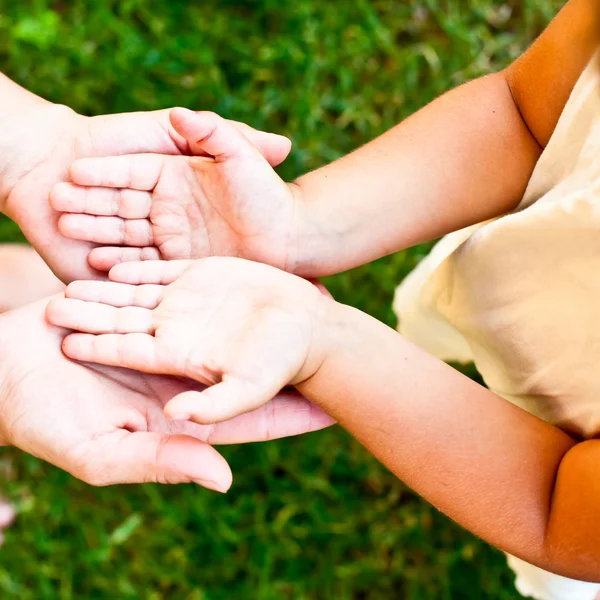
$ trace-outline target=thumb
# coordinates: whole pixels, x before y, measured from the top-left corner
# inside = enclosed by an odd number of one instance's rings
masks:
[[[196,112],[182,108],[176,108],[171,111],[170,116],[171,123],[176,132],[186,140],[193,155],[210,155],[216,158],[225,159],[234,158],[239,156],[252,147],[248,139],[224,119],[215,113],[206,111]]]
[[[232,477],[230,467],[222,456],[209,445],[189,436],[164,434],[149,432],[130,432],[121,430],[112,434],[119,439],[112,439],[110,435],[98,439],[97,446],[86,453],[89,459],[96,455],[100,460],[88,460],[85,472],[73,474],[93,485],[110,485],[120,483],[138,483],[151,482],[173,484],[194,482],[204,487],[224,493],[231,487]]]
[[[224,159],[238,156],[248,150],[259,151],[272,167],[281,163],[288,155],[291,148],[291,141],[283,136],[256,130],[245,124],[227,120],[212,112],[196,112],[182,108],[174,108],[170,114],[170,119],[175,132],[186,140],[191,154],[198,156],[208,155]]]
[[[282,135],[255,129],[247,124],[235,121],[228,121],[240,132],[257,148],[273,168],[282,163],[288,156],[292,147],[292,143],[290,139]]]

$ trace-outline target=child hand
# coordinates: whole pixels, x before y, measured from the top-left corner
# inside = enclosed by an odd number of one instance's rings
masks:
[[[47,316],[51,323],[81,332],[65,337],[63,348],[66,355],[75,360],[125,367],[145,372],[186,377],[208,385],[207,390],[185,392],[172,399],[165,407],[165,412],[171,419],[189,419],[204,424],[222,421],[262,406],[287,385],[295,385],[311,377],[319,368],[326,354],[324,319],[330,299],[311,283],[266,265],[238,259],[221,257],[190,261],[127,263],[114,267],[110,273],[111,282],[77,281],[67,287],[66,298],[54,300],[48,307]]]
[[[215,255],[243,257],[287,269],[292,259],[293,234],[299,210],[295,197],[298,189],[281,180],[261,153],[238,128],[216,114],[208,112],[198,113],[180,108],[171,110],[170,119],[174,130],[187,141],[193,157],[141,154],[77,160],[72,166],[70,172],[73,183],[61,183],[54,187],[50,199],[53,209],[64,213],[59,222],[59,228],[64,237],[96,243],[101,246],[90,252],[88,262],[96,269],[106,271],[119,262],[162,258],[167,260],[201,258]]]

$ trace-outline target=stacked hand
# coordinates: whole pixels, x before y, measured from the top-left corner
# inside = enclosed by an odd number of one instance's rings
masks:
[[[63,235],[78,242],[83,247],[90,243],[100,245],[89,254],[89,262],[95,269],[106,271],[119,262],[154,259],[191,259],[212,256],[236,256],[270,264],[289,271],[294,270],[298,248],[301,242],[300,224],[306,220],[305,208],[299,197],[299,189],[293,184],[285,184],[274,171],[266,158],[248,135],[214,113],[196,113],[183,109],[174,109],[169,116],[173,129],[195,156],[169,156],[162,154],[135,154],[78,160],[70,168],[71,183],[60,183],[52,189],[51,203],[55,210],[65,213],[57,223]],[[284,157],[283,146],[275,158]]]
[[[171,127],[167,110],[147,113],[136,113],[89,117],[84,117],[63,106],[54,105],[28,95],[5,121],[0,116],[0,126],[4,132],[0,144],[0,210],[17,222],[29,240],[60,279],[66,282],[76,279],[98,278],[100,274],[88,265],[87,258],[94,246],[89,240],[95,236],[87,236],[85,241],[68,239],[58,233],[58,214],[49,204],[48,197],[54,185],[68,179],[69,168],[76,160],[144,152],[177,155],[193,153],[202,154],[200,146],[192,146]],[[228,127],[254,147],[258,156],[263,152],[265,164],[278,165],[290,151],[290,142],[284,137],[257,131],[244,124],[227,122]],[[127,169],[128,159],[100,159],[99,163],[82,161],[84,173],[86,165],[97,165],[102,169],[117,163],[118,174],[107,170],[105,180],[123,184],[123,165]],[[133,213],[123,206],[124,214],[141,214],[138,206],[132,206]],[[140,174],[136,172],[132,185],[140,180]],[[169,207],[162,206],[162,214],[168,213]],[[102,171],[94,176],[103,180]],[[55,193],[55,198],[65,198],[59,193]],[[184,165],[188,159],[182,159]]]
[[[191,420],[203,424],[217,423],[263,407],[284,387],[305,382],[317,372],[328,353],[328,319],[334,302],[311,283],[270,266],[235,258],[208,258],[195,261],[158,261],[120,264],[110,271],[111,282],[79,281],[68,285],[64,298],[55,299],[48,305],[47,316],[50,323],[79,332],[66,336],[63,345],[64,353],[74,360],[188,378],[209,386],[203,390],[185,390],[165,405],[165,413],[173,420]]]
[[[162,408],[174,396],[202,389],[198,383],[187,379],[147,375],[123,369],[90,366],[71,361],[61,352],[61,344],[67,332],[46,322],[43,315],[48,301],[42,301],[0,316],[0,443],[16,446],[68,471],[77,477],[94,485],[153,481],[165,483],[193,482],[225,492],[231,481],[231,474],[225,460],[209,445],[261,441],[308,432],[327,426],[332,420],[295,393],[281,394],[258,410],[216,426],[202,426],[189,422],[166,420]],[[58,306],[71,300],[55,300],[52,306]],[[93,285],[95,282],[85,282],[74,287]]]
[[[218,425],[202,426],[188,422],[165,419],[163,405],[184,392],[199,392],[205,387],[189,378],[148,375],[117,368],[93,367],[68,360],[60,349],[66,331],[48,324],[44,318],[45,301],[0,315],[0,443],[15,445],[58,466],[91,483],[100,485],[123,482],[159,481],[168,482],[195,481],[213,489],[226,490],[232,480],[228,465],[209,444],[259,441],[304,433],[328,426],[333,420],[294,392],[278,394],[256,410]],[[83,189],[66,182],[73,162],[72,175],[91,173],[90,167],[117,164],[117,175],[107,171],[107,183],[117,185],[125,181],[118,167],[131,159],[101,158],[136,153],[158,153],[166,156],[141,155],[140,161],[164,160],[166,174],[189,177],[188,165],[207,167],[220,160],[210,153],[214,146],[196,141],[197,128],[188,129],[185,112],[176,129],[170,124],[168,111],[84,118],[63,106],[52,105],[11,85],[16,98],[7,114],[0,113],[0,210],[15,220],[55,273],[65,282],[103,277],[94,267],[106,269],[108,263],[129,258],[126,247],[116,259],[104,254],[88,239],[70,240],[58,232],[59,215],[48,202],[50,191],[55,205],[73,200],[74,211],[85,212],[79,205]],[[144,198],[126,191],[103,190],[110,195],[109,208],[96,208],[103,204],[102,190],[91,190],[86,208],[109,215],[136,216],[149,220],[162,214],[152,249],[133,257],[155,258],[158,251],[180,248],[179,231],[179,200],[189,203],[190,194],[181,180],[171,207],[164,202],[149,206],[150,194]],[[253,130],[244,124],[218,120],[228,133],[250,149],[255,166],[251,170],[259,179],[287,156],[291,145],[286,138]],[[213,239],[213,224],[226,231],[229,220],[219,220],[220,208],[211,213],[208,206],[216,197],[213,189],[196,211],[189,206],[190,223],[201,224],[204,217],[211,236],[206,247],[225,253],[236,246],[236,226],[226,235]],[[140,181],[137,167],[132,170],[131,188]],[[61,228],[68,234],[69,218],[63,217]],[[197,238],[188,235],[188,244]],[[128,241],[113,237],[116,243]]]

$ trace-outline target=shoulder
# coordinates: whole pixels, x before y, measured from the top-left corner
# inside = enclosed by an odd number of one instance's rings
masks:
[[[579,77],[600,44],[600,0],[570,0],[531,47],[505,71],[505,76],[516,104],[532,134],[541,146],[545,147],[551,136],[569,96]]]

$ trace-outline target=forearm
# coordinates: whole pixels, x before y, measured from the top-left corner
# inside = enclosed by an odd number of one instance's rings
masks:
[[[4,212],[4,202],[9,190],[14,182],[14,176],[8,176],[8,172],[18,171],[18,167],[15,163],[14,148],[18,146],[22,136],[23,122],[32,113],[32,109],[44,105],[51,105],[47,101],[26,90],[0,72],[0,212]]]
[[[308,276],[321,276],[341,271],[503,213],[513,208],[521,198],[541,150],[522,119],[503,72],[468,83],[446,94],[377,139],[349,155],[296,181],[303,199],[306,226],[298,237],[299,247],[296,273]]]
[[[299,386],[300,392],[327,411],[400,478],[440,510],[483,539],[532,563],[573,576],[591,576],[599,570],[580,572],[576,548],[564,559],[548,549],[546,537],[551,517],[550,510],[556,475],[562,460],[576,442],[568,435],[507,402],[414,346],[392,330],[356,310],[336,305],[331,321],[335,323],[332,346],[337,349],[325,361],[315,376]]]
[[[0,120],[9,117],[16,112],[20,112],[29,105],[44,103],[48,103],[47,101],[23,88],[14,82],[5,75],[0,72]]]

